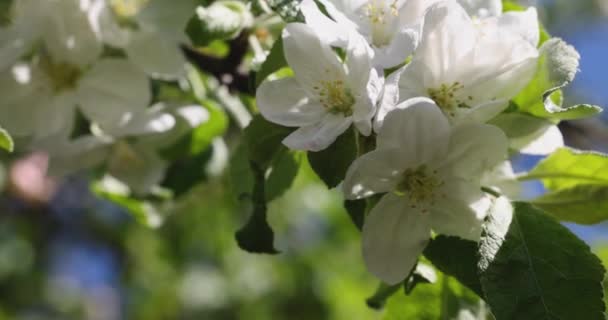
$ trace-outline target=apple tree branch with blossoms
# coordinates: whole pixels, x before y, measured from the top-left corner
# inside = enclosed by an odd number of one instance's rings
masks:
[[[606,319],[602,285],[606,269],[588,246],[560,222],[589,225],[608,220],[608,155],[565,147],[558,123],[596,116],[603,110],[591,104],[564,105],[563,89],[576,77],[580,56],[574,47],[548,33],[540,23],[536,8],[498,0],[268,0],[245,2],[233,0],[204,1],[188,0],[12,0],[0,30],[0,104],[1,146],[16,155],[42,151],[49,157],[49,174],[60,178],[82,170],[93,172],[91,187],[98,195],[126,207],[140,222],[155,227],[168,218],[176,200],[207,179],[225,176],[249,220],[235,235],[237,245],[252,253],[279,254],[267,215],[268,204],[290,188],[301,165],[309,165],[327,187],[341,191],[347,213],[361,232],[361,253],[366,269],[380,281],[377,292],[366,302],[378,309],[399,289],[409,294],[419,285],[437,281],[438,273],[457,280],[478,307],[445,319]],[[517,153],[545,157],[529,172],[515,174],[509,159]],[[532,200],[522,195],[522,181],[540,180],[547,192]],[[237,144],[226,143],[233,136],[239,137]]]

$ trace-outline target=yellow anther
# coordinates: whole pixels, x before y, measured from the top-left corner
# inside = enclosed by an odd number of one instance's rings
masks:
[[[39,64],[49,78],[51,82],[53,90],[56,92],[60,92],[66,90],[75,88],[83,72],[76,66],[61,62],[57,63],[53,62],[50,58],[46,57],[42,57]]]
[[[459,82],[455,82],[450,85],[443,84],[438,88],[432,89],[428,89],[428,94],[442,110],[450,115],[454,116],[456,108],[470,108],[470,105],[465,101],[461,100],[457,98],[457,92],[465,87]],[[469,102],[473,100],[473,96],[469,96],[465,99]]]
[[[412,208],[416,208],[417,205],[423,203],[431,203],[433,202],[439,187],[443,186],[443,182],[437,177],[437,171],[432,171],[429,173],[426,166],[422,165],[415,169],[406,169],[399,184],[398,184],[395,192],[397,195],[406,196],[409,198]]]
[[[344,84],[342,80],[335,80],[331,81],[321,81],[318,86],[313,87],[317,92],[320,97],[320,101],[329,112],[338,114],[339,113],[349,116],[353,114],[352,107],[355,102],[355,100],[350,91]]]

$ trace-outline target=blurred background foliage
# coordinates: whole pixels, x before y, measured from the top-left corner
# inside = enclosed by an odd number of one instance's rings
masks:
[[[44,177],[46,163],[43,156],[34,154],[10,163],[0,173],[6,189],[0,200],[0,319],[124,319],[145,320],[168,319],[258,320],[361,319],[405,320],[416,319],[486,319],[484,303],[453,279],[439,275],[434,284],[420,284],[409,296],[400,288],[381,311],[370,309],[365,302],[375,291],[378,283],[365,269],[361,258],[359,232],[344,210],[339,192],[327,190],[301,154],[294,154],[296,178],[291,189],[270,202],[269,220],[276,233],[275,245],[281,254],[274,256],[248,254],[237,247],[234,234],[247,220],[247,202],[234,196],[249,181],[237,171],[230,178],[220,160],[222,154],[233,154],[238,145],[238,133],[254,108],[249,67],[255,68],[278,35],[280,23],[270,15],[241,33],[222,35],[223,40],[193,36],[194,46],[183,49],[193,64],[190,76],[191,92],[186,95],[173,84],[159,85],[157,94],[165,99],[203,103],[211,119],[167,153],[174,161],[163,184],[177,191],[177,201],[164,203],[162,189],[153,197],[136,200],[103,192],[110,182],[98,183],[95,194],[89,191],[89,183],[97,178],[94,172],[80,173],[60,182]],[[582,52],[581,71],[569,95],[576,99],[604,106],[608,106],[608,64],[604,63],[608,52],[608,0],[549,0],[526,2],[538,6],[550,33],[564,38]],[[608,130],[603,119],[568,122],[562,125],[568,144],[580,148],[608,151]],[[584,227],[569,225],[608,265],[608,234],[606,226]],[[519,171],[529,168],[539,159],[519,157],[516,162]],[[530,196],[539,192],[539,185],[527,185]],[[225,136],[221,143],[214,137]]]

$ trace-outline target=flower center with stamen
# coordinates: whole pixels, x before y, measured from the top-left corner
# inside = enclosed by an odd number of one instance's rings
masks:
[[[42,68],[50,79],[52,86],[53,91],[57,93],[67,90],[75,88],[82,74],[81,69],[77,66],[62,62],[58,63],[53,62],[48,58],[43,57],[40,64]]]
[[[456,93],[465,87],[459,82],[455,82],[450,85],[442,84],[439,88],[433,89],[428,89],[428,94],[431,99],[447,114],[451,116],[455,116],[455,113],[458,108],[463,108],[468,109],[472,107],[468,104],[473,100],[473,96],[469,96],[464,100],[458,99]]]
[[[331,113],[336,114],[342,114],[345,116],[351,116],[353,112],[352,108],[355,103],[355,100],[350,91],[344,84],[342,80],[334,80],[332,81],[321,81],[319,85],[314,87],[318,94],[319,95],[321,104]]]
[[[399,16],[399,13],[396,0],[390,3],[385,0],[369,0],[367,5],[365,7],[364,14],[369,20],[371,28],[371,36],[373,45],[377,47],[382,47],[388,45],[391,41],[394,30],[391,30],[393,26],[391,26],[392,19]]]
[[[407,196],[409,199],[412,205],[417,205],[424,202],[433,202],[438,188],[442,186],[443,182],[437,176],[437,171],[431,171],[427,169],[426,165],[422,165],[415,169],[408,168],[402,175],[402,179],[397,186],[395,193],[398,195]]]
[[[110,0],[109,5],[119,25],[123,27],[131,28],[136,29],[138,25],[134,19],[137,14],[146,6],[149,0]]]

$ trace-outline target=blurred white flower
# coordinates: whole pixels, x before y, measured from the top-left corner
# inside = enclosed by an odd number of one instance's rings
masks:
[[[465,124],[452,127],[437,105],[427,98],[415,98],[401,104],[389,114],[377,137],[377,149],[358,158],[349,169],[342,187],[347,199],[358,199],[379,193],[386,193],[365,219],[362,234],[364,260],[369,270],[388,284],[396,284],[404,279],[415,264],[430,237],[431,229],[439,233],[477,241],[481,233],[481,225],[492,203],[491,198],[482,192],[480,181],[482,174],[507,158],[508,142],[503,132],[494,126],[479,124]]]
[[[132,114],[144,111],[151,99],[148,80],[142,71],[125,60],[114,58],[100,59],[87,68],[62,62],[58,62],[47,56],[39,56],[30,63],[17,64],[11,69],[0,74],[0,91],[4,93],[3,102],[0,106],[0,116],[3,126],[13,135],[36,139],[51,136],[60,132],[69,131],[75,120],[77,108],[90,121],[103,126],[119,126],[129,122]]]
[[[102,44],[93,29],[88,18],[88,1],[84,0],[15,0],[12,9],[11,23],[5,28],[0,30],[0,71],[16,63],[18,59],[39,43],[43,44],[43,49],[54,61],[84,67],[95,61],[102,52]]]
[[[382,81],[371,67],[370,53],[364,39],[360,37],[352,37],[347,45],[345,61],[341,60],[334,50],[307,25],[299,23],[291,23],[286,26],[283,33],[283,43],[285,55],[289,65],[294,71],[295,76],[272,81],[268,80],[261,84],[256,95],[257,105],[262,115],[270,121],[285,126],[300,127],[282,142],[292,149],[318,151],[327,148],[337,137],[348,129],[353,123],[362,134],[367,135],[371,134],[371,120],[375,112],[375,104],[381,87]]]
[[[169,163],[160,156],[160,150],[172,144],[186,133],[186,126],[190,130],[208,120],[208,116],[204,116],[207,111],[201,106],[189,105],[172,108],[164,104],[160,103],[137,113],[131,114],[129,120],[122,125],[110,126],[105,128],[93,126],[91,135],[84,135],[71,140],[68,132],[63,132],[36,141],[32,148],[44,150],[50,155],[50,174],[54,176],[61,176],[85,169],[93,168],[102,164],[106,165],[107,174],[125,184],[134,194],[145,194],[162,181]]]
[[[124,49],[129,59],[153,77],[173,79],[183,75],[186,61],[178,44],[188,42],[185,32],[185,28],[196,7],[196,1],[192,0],[169,1],[163,0],[89,0],[91,3],[89,13],[89,17],[95,31],[107,44],[114,47]]]

